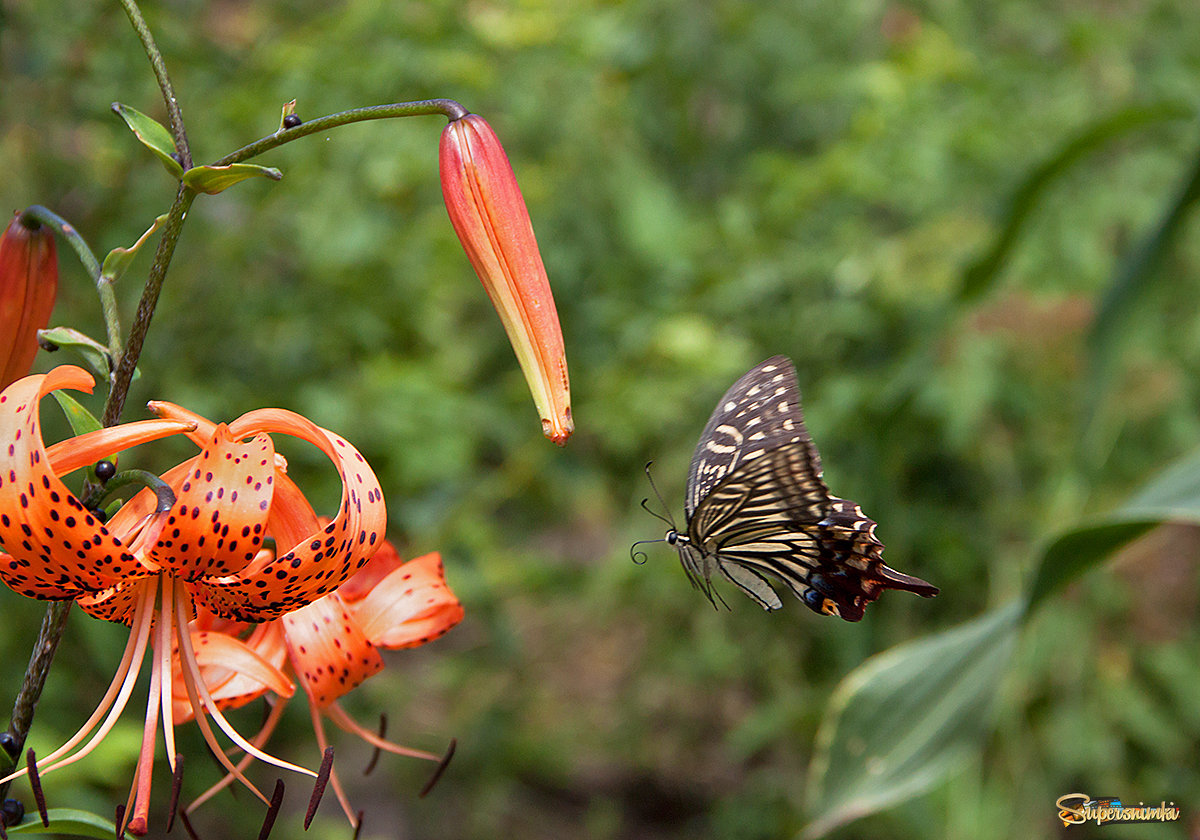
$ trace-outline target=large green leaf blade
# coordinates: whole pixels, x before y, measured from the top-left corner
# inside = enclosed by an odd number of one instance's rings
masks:
[[[833,695],[820,728],[806,796],[811,821],[802,837],[819,838],[841,825],[914,796],[934,786],[976,747],[986,727],[986,713],[1016,639],[1023,606],[1018,600],[950,630],[893,648],[866,661],[842,681]]]
[[[1045,550],[1030,591],[1030,607],[1031,611],[1068,584],[1105,560],[1116,550],[1164,522],[1180,522],[1200,525],[1200,449],[1169,467],[1153,479],[1122,506],[1098,521],[1062,534]]]
[[[101,840],[112,840],[116,835],[116,827],[112,820],[104,818],[90,812],[76,809],[56,808],[47,810],[50,826],[44,826],[36,814],[27,814],[21,824],[7,827],[7,835],[48,835],[56,837],[86,837]],[[131,837],[126,832],[123,837]]]

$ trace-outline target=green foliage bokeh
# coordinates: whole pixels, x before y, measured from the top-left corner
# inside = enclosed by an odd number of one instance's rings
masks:
[[[379,472],[389,502],[390,536],[408,555],[439,549],[468,617],[434,645],[389,656],[389,670],[354,692],[347,705],[365,721],[386,708],[391,738],[435,752],[457,735],[460,753],[429,799],[415,798],[429,767],[390,756],[365,780],[355,771],[370,752],[347,735],[334,736],[354,804],[368,812],[363,837],[775,838],[795,835],[807,822],[802,795],[816,728],[834,685],[870,654],[966,619],[1019,593],[1048,537],[1117,503],[1150,474],[1200,441],[1196,222],[1187,222],[1121,339],[1120,365],[1089,422],[1089,326],[1122,260],[1160,217],[1197,152],[1196,125],[1165,119],[1103,145],[1050,184],[990,289],[963,301],[964,270],[993,244],[1021,179],[1093,123],[1124,107],[1200,102],[1194,10],[1187,0],[1136,3],[934,2],[592,2],[184,2],[145,7],[173,76],[197,162],[210,161],[277,128],[281,104],[294,98],[302,118],[392,101],[449,96],[486,117],[504,141],[527,200],[555,292],[571,369],[577,433],[563,451],[544,440],[510,346],[446,219],[436,172],[439,117],[358,124],[296,142],[255,161],[284,171],[282,182],[248,181],[192,207],[125,416],[149,399],[167,399],[219,420],[268,404],[297,410],[354,442]],[[1054,799],[1071,791],[1200,806],[1196,538],[1186,532],[1089,577],[1029,628],[997,704],[998,731],[977,759],[934,794],[842,830],[843,837],[1055,836]],[[629,544],[664,530],[640,509],[648,459],[677,518],[690,451],[718,396],[742,371],[775,352],[793,357],[830,486],[878,519],[890,564],[943,587],[936,601],[886,595],[858,626],[816,618],[796,602],[769,616],[731,592],[732,611],[715,612],[687,586],[669,547],[651,548],[646,566],[629,563]],[[161,100],[136,40],[115,4],[0,2],[0,196],[11,210],[41,202],[70,220],[100,253],[131,244],[170,203],[175,186],[109,109],[114,99],[162,119]],[[114,668],[124,634],[76,614],[44,698],[32,741],[43,753],[74,731]],[[106,812],[125,795],[141,730],[133,710],[102,753],[44,782],[54,804]],[[2,592],[0,704],[15,692],[42,607]],[[100,334],[100,307],[64,248],[58,322]],[[246,798],[198,812],[206,836],[255,837],[262,809]],[[314,452],[295,451],[291,471],[328,508],[335,500],[330,471]],[[273,746],[292,760],[318,761],[299,701]],[[306,790],[294,780],[274,837],[297,837]],[[141,255],[117,290],[128,322],[150,259]],[[193,794],[218,777],[193,739]],[[347,831],[330,796],[318,819],[322,833]]]

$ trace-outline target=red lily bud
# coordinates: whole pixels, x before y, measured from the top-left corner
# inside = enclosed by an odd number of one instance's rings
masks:
[[[54,236],[46,226],[28,227],[17,214],[0,239],[0,389],[28,374],[38,350],[37,330],[47,326],[56,298],[58,274]]]
[[[488,123],[477,115],[470,114],[452,121],[443,132],[440,148],[440,175],[446,207],[455,230],[475,270],[499,314],[516,353],[540,415],[546,436],[561,446],[573,431],[568,377],[563,340],[555,306],[528,212],[506,153]]]

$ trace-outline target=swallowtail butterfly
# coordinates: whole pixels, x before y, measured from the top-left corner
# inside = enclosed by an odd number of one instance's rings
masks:
[[[746,373],[723,395],[700,438],[690,466],[685,502],[686,528],[669,530],[664,540],[676,548],[689,579],[715,605],[712,577],[718,571],[766,610],[780,609],[782,601],[763,575],[777,578],[814,612],[859,621],[867,605],[877,599],[884,589],[897,589],[932,598],[940,590],[923,580],[895,571],[882,562],[883,543],[875,536],[876,522],[864,515],[857,503],[831,495],[822,478],[820,456],[804,425],[795,366],[787,357],[775,355]]]

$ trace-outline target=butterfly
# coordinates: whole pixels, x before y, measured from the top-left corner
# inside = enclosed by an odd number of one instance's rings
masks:
[[[779,609],[783,603],[764,575],[778,579],[814,612],[859,621],[866,607],[886,589],[897,589],[932,598],[939,590],[924,580],[895,571],[882,562],[883,543],[875,535],[876,523],[864,514],[858,504],[832,495],[823,480],[820,456],[804,425],[795,366],[786,356],[775,356],[761,363],[737,380],[720,400],[700,438],[691,461],[685,499],[686,528],[667,530],[665,541],[676,548],[688,579],[714,604],[713,576],[718,572],[766,610]]]

